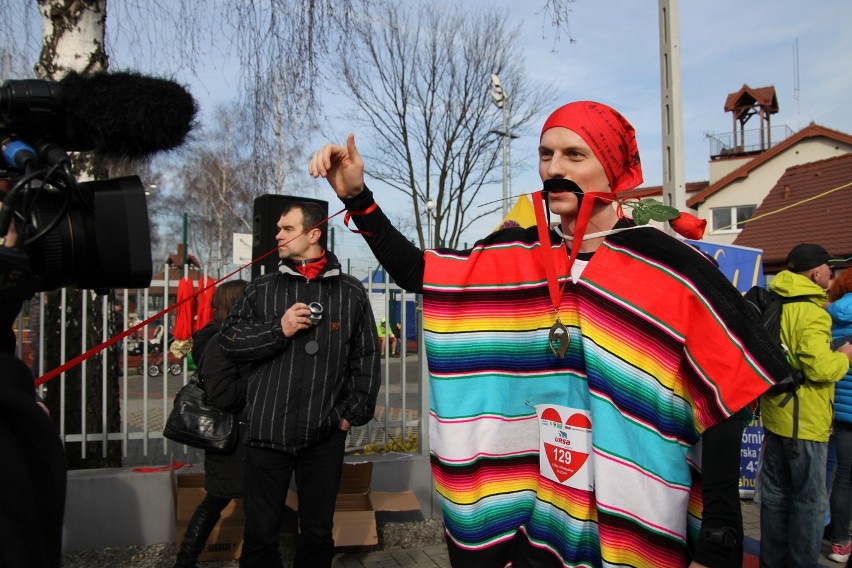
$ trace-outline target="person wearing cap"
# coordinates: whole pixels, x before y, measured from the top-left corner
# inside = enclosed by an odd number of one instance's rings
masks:
[[[643,183],[634,129],[617,111],[601,103],[582,101],[560,107],[546,120],[539,143],[539,172],[545,190],[533,193],[538,225],[496,231],[467,250],[419,250],[395,229],[364,185],[364,165],[351,134],[344,145],[326,144],[311,157],[309,174],[327,178],[378,259],[402,288],[423,294],[423,322],[431,392],[430,448],[434,482],[441,500],[451,565],[472,567],[617,565],[641,567],[734,566],[740,561],[742,532],[738,487],[742,410],[785,373],[783,358],[769,349],[771,341],[759,322],[742,317],[748,312],[741,294],[697,250],[653,227],[638,225],[624,215],[618,195]],[[545,216],[544,193],[560,225],[551,230]]]
[[[845,376],[852,360],[852,345],[847,343],[832,351],[831,319],[825,308],[833,260],[824,248],[817,244],[801,243],[792,248],[786,259],[787,269],[778,273],[769,284],[769,289],[786,298],[796,298],[800,300],[784,304],[781,317],[781,341],[786,346],[791,364],[803,371],[807,380],[795,391],[798,402],[798,432],[794,437],[794,404],[781,404],[787,393],[762,395],[760,403],[762,422],[765,431],[759,476],[761,508],[761,566],[815,566],[820,554],[827,498],[825,483],[826,462],[833,417],[834,384]]]
[[[385,354],[385,338],[389,337],[390,356],[396,356],[397,339],[390,328],[388,327],[386,318],[381,316],[380,322],[377,326],[377,332],[379,340],[379,350],[383,358]]]

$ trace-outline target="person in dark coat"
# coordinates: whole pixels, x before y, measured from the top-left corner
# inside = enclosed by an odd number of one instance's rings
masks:
[[[222,325],[219,343],[231,360],[252,363],[246,403],[246,459],[245,530],[240,562],[242,568],[283,567],[279,546],[279,536],[290,479],[295,478],[298,501],[299,532],[293,565],[298,568],[331,568],[334,554],[333,518],[349,427],[364,425],[373,418],[381,377],[376,325],[367,291],[359,280],[343,272],[335,255],[323,247],[322,233],[327,230],[326,211],[315,202],[288,203],[278,221],[279,269],[252,280]]]
[[[0,567],[56,568],[61,565],[62,531],[66,489],[66,465],[64,449],[55,428],[47,414],[37,403],[31,371],[22,360],[10,353],[14,345],[0,339],[0,442],[4,463],[0,471]],[[0,320],[8,323],[8,328],[0,329],[0,336],[8,330],[11,335],[11,320],[3,320],[8,302],[4,299],[0,304]]]
[[[216,290],[212,298],[213,320],[204,327],[193,334],[192,356],[196,362],[198,375],[202,380],[208,403],[222,410],[241,414],[246,401],[246,379],[249,365],[237,365],[227,359],[219,346],[218,337],[220,327],[236,300],[243,292],[247,284],[245,280],[235,280],[221,284]],[[205,452],[205,487],[207,494],[191,517],[173,568],[190,568],[194,567],[211,531],[219,520],[221,512],[233,498],[242,497],[244,486],[244,471],[245,445],[240,441],[232,454]]]

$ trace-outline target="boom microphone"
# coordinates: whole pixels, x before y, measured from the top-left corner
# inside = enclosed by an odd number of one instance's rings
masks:
[[[92,151],[107,157],[144,158],[156,152],[172,149],[182,145],[194,124],[197,108],[196,102],[186,89],[173,81],[142,75],[134,72],[100,73],[85,76],[72,72],[58,82],[45,80],[7,80],[0,88],[0,138],[13,135],[34,145],[52,141],[67,151]]]

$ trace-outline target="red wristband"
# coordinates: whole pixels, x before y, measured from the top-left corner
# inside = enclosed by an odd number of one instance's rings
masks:
[[[363,235],[366,237],[371,237],[372,235],[370,232],[353,229],[349,227],[349,223],[352,216],[360,216],[370,214],[378,208],[377,204],[374,201],[371,205],[364,209],[359,211],[347,211],[345,215],[343,220],[344,224],[348,229],[354,233]]]

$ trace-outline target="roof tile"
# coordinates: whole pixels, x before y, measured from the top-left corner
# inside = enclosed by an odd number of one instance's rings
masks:
[[[763,265],[766,273],[776,273],[783,269],[787,254],[797,243],[808,242],[820,244],[834,256],[846,258],[852,256],[852,153],[788,168],[762,202],[734,242],[737,245],[764,249]]]

